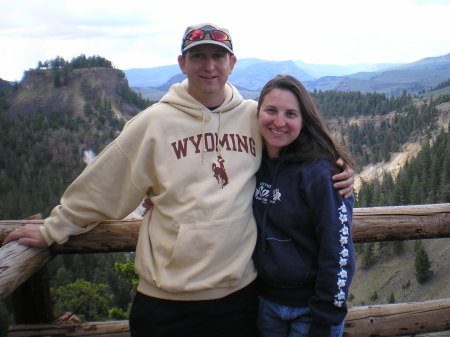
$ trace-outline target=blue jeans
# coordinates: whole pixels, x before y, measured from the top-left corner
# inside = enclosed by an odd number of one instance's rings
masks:
[[[309,307],[292,307],[278,304],[270,301],[264,298],[260,297],[260,304],[257,324],[259,331],[259,337],[307,337],[312,319]],[[322,337],[341,337],[343,332],[344,322],[343,323],[331,327],[329,335]]]

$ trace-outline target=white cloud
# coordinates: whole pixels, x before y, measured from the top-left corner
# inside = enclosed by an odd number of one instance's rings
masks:
[[[0,15],[0,78],[19,81],[23,71],[37,66],[37,62],[60,56],[70,59],[81,54],[102,56],[110,59],[117,68],[149,67],[176,63],[183,31],[190,24],[209,21],[229,28],[238,58],[256,57],[270,60],[298,59],[311,63],[346,64],[368,62],[387,62],[414,61],[424,57],[442,55],[450,52],[450,38],[447,21],[450,16],[450,1],[434,0],[340,0],[293,1],[281,0],[239,1],[235,0],[219,3],[202,3],[179,0],[153,2],[140,0],[119,1],[115,0],[81,0],[77,1],[61,0],[21,0],[20,2],[4,1]]]

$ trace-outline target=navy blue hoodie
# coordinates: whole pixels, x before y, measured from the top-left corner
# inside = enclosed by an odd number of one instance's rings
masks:
[[[311,163],[302,163],[293,153],[283,154],[277,158],[271,159],[264,150],[261,167],[257,174],[257,183],[253,202],[254,213],[258,227],[258,240],[254,255],[254,261],[261,283],[262,296],[276,303],[289,306],[310,307],[312,315],[312,321],[309,336],[327,336],[331,325],[341,324],[347,313],[348,290],[355,270],[353,245],[351,235],[353,200],[341,197],[333,187],[331,177],[338,172],[336,166],[328,160],[321,160]]]

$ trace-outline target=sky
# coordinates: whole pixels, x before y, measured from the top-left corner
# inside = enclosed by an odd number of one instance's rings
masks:
[[[440,56],[450,53],[450,0],[270,0],[236,0],[214,1],[166,0],[151,1],[135,0],[15,0],[0,0],[0,78],[11,81],[21,81],[24,71],[35,68],[39,61],[49,60],[59,56],[68,61],[82,54],[89,56],[98,55],[111,61],[115,67],[124,70],[135,68],[148,68],[177,63],[182,36],[187,26],[204,22],[210,22],[229,29],[237,58],[258,58],[266,60],[300,60],[307,63],[344,65],[360,63],[384,63],[413,62],[426,57]]]

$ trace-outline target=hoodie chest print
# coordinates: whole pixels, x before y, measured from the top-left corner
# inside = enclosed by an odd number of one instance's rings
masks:
[[[255,192],[255,198],[265,204],[269,201],[273,204],[277,202],[281,202],[281,194],[280,189],[276,188],[272,190],[272,185],[264,182],[260,182],[258,187],[256,187]]]
[[[224,164],[225,160],[219,155],[217,161],[219,165],[215,164],[217,163],[212,163],[212,170],[213,174],[221,188],[222,188],[228,184],[228,177],[225,168]]]
[[[211,152],[218,151],[219,147],[223,151],[228,151],[241,152],[249,154],[256,158],[256,144],[254,139],[245,135],[233,134],[224,134],[219,136],[218,133],[209,133],[199,134],[183,138],[173,142],[170,144],[172,148],[173,152],[177,159],[181,159],[192,153],[199,154],[201,153],[203,147],[206,152]]]

